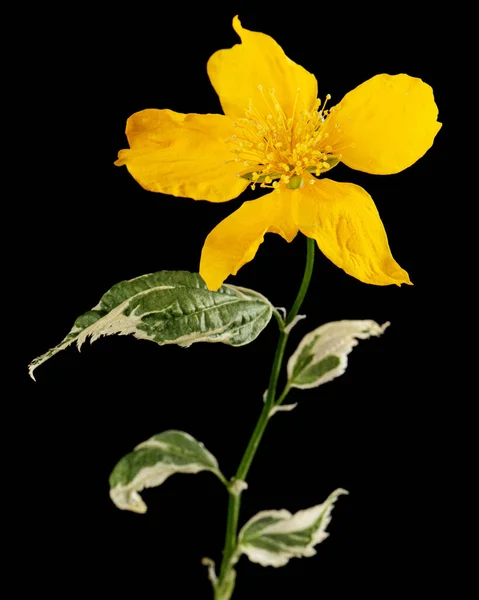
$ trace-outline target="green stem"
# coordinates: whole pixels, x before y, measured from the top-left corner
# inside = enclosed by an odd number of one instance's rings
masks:
[[[310,282],[313,270],[314,262],[315,242],[312,238],[307,238],[307,255],[305,269],[302,282],[296,298],[292,308],[287,316],[285,324],[288,325],[292,322],[297,315],[300,309],[306,295]]]
[[[307,238],[307,255],[305,269],[301,285],[292,308],[285,320],[277,345],[272,367],[267,394],[264,406],[237,471],[234,479],[244,481],[247,475],[267,425],[272,406],[281,404],[289,390],[287,385],[275,404],[277,386],[289,333],[287,326],[291,324],[297,315],[307,292],[313,269],[314,261],[315,243],[313,239]],[[228,510],[226,536],[221,568],[219,578],[219,585],[225,580],[233,565],[231,564],[236,546],[239,515],[241,502],[241,488],[230,492]],[[230,600],[226,597],[220,600]]]

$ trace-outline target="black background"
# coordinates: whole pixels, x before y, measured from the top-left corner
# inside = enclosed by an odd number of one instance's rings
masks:
[[[350,11],[343,6],[280,6],[225,3],[222,7],[140,3],[129,8],[80,5],[66,13],[44,11],[30,16],[29,83],[31,94],[24,118],[36,124],[32,166],[22,184],[38,190],[28,220],[35,331],[28,349],[27,362],[62,340],[77,316],[92,307],[115,282],[162,269],[197,270],[202,244],[209,231],[244,201],[259,195],[249,190],[239,199],[219,205],[147,193],[126,172],[112,165],[118,150],[125,147],[124,124],[131,113],[146,108],[169,108],[181,112],[222,112],[206,73],[206,61],[213,52],[238,42],[230,21],[237,12],[246,28],[271,34],[290,57],[317,76],[320,98],[330,92],[333,104],[360,83],[378,73],[409,73],[433,86],[443,126],[432,149],[412,167],[395,176],[373,176],[338,166],[330,177],[362,185],[376,201],[396,260],[408,271],[415,286],[372,287],[352,279],[317,252],[312,284],[302,310],[308,317],[293,330],[289,354],[306,332],[330,320],[366,318],[393,323],[382,338],[362,342],[352,353],[346,375],[316,390],[291,392],[291,401],[301,401],[296,410],[273,418],[248,477],[249,490],[243,495],[241,523],[262,509],[285,508],[294,511],[320,503],[335,487],[345,487],[351,495],[338,499],[328,537],[314,558],[295,560],[278,570],[240,560],[235,597],[347,598],[358,591],[373,599],[411,591],[426,593],[430,584],[426,560],[435,527],[429,515],[437,466],[437,407],[429,385],[435,367],[425,367],[420,349],[426,338],[429,308],[434,301],[435,261],[431,260],[440,239],[437,200],[445,195],[442,177],[451,162],[445,144],[453,83],[444,73],[444,21],[431,14],[427,23],[415,11]],[[211,598],[202,555],[220,561],[228,495],[211,474],[172,477],[162,487],[143,493],[150,510],[144,517],[115,509],[108,496],[108,475],[118,459],[147,437],[170,428],[184,429],[206,444],[227,476],[233,475],[261,408],[277,335],[274,321],[253,344],[240,348],[197,344],[186,350],[120,337],[103,339],[77,353],[72,347],[37,369],[37,384],[23,378],[29,423],[37,430],[33,476],[34,500],[27,494],[28,548],[22,550],[37,588],[64,597],[75,595],[125,598],[153,594],[160,598]],[[231,282],[260,291],[278,306],[291,306],[302,276],[306,242],[300,234],[292,244],[269,234],[257,255]]]

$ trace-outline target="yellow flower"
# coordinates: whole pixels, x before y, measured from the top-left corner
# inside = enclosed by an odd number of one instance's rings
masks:
[[[373,200],[365,190],[354,184],[336,182],[323,176],[340,161],[354,169],[374,174],[390,174],[399,172],[416,162],[430,147],[441,126],[431,87],[419,79],[404,75],[376,75],[347,94],[336,107],[326,108],[329,96],[322,103],[317,97],[317,82],[314,76],[288,58],[278,44],[267,34],[245,30],[236,16],[232,24],[242,41],[230,49],[217,51],[209,60],[207,67],[209,78],[219,96],[225,115],[180,114],[170,110],[147,109],[134,114],[128,119],[126,131],[130,149],[120,151],[116,165],[126,165],[132,176],[147,190],[214,202],[223,202],[235,198],[249,185],[274,189],[262,198],[246,202],[208,235],[202,251],[200,273],[210,289],[218,289],[225,279],[253,259],[267,232],[276,232],[290,243],[299,231],[316,241],[323,253],[340,268],[363,282],[379,285],[410,283],[408,275],[392,257],[384,228]]]

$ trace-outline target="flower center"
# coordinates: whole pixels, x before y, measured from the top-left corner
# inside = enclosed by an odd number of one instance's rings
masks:
[[[339,162],[340,158],[332,153],[332,148],[328,143],[329,134],[325,132],[323,126],[330,111],[324,108],[330,97],[329,93],[324,103],[317,99],[311,110],[296,111],[300,90],[298,88],[291,116],[286,115],[276,98],[274,88],[269,89],[267,96],[260,84],[258,87],[270,112],[265,117],[254,108],[251,98],[245,113],[245,117],[236,121],[233,125],[239,132],[228,140],[234,145],[235,161],[241,169],[237,175],[252,182],[252,190],[258,184],[262,187],[270,187],[278,189],[283,186],[293,190],[304,185],[304,176],[313,173],[317,176],[333,167]],[[314,180],[309,176],[309,183],[313,184]]]

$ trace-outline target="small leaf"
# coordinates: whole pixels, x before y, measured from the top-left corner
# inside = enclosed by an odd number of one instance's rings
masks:
[[[193,474],[206,470],[212,472],[225,482],[224,478],[219,469],[216,459],[203,445],[190,435],[182,431],[168,430],[153,437],[137,446],[134,451],[126,455],[117,463],[110,476],[110,497],[118,508],[144,514],[148,508],[138,493],[144,489],[159,486],[170,476],[176,473],[188,473]]]
[[[305,336],[287,363],[288,386],[303,389],[313,388],[332,380],[345,372],[347,365],[347,356],[358,343],[356,338],[363,339],[381,335],[389,325],[389,322],[381,326],[371,320],[362,320],[352,321],[344,320],[325,324],[316,329]]]
[[[293,515],[287,510],[276,510],[262,511],[250,519],[241,530],[239,534],[237,552],[246,554],[251,561],[266,566],[280,567],[286,565],[292,557],[308,557],[316,554],[314,546],[323,541],[329,534],[325,531],[331,519],[331,513],[335,501],[339,495],[349,493],[342,489],[336,489],[327,499],[324,503],[305,510],[299,511]]]
[[[210,291],[201,277],[197,274],[184,271],[162,271],[115,284],[101,299],[98,305],[78,318],[70,332],[61,343],[33,361],[28,367],[31,377],[36,368],[57,353],[76,341],[78,350],[89,336],[92,342],[103,336],[116,334],[127,335],[156,342],[160,345],[175,344],[186,347],[196,342],[221,342],[235,347],[251,343],[268,324],[272,315],[273,307],[267,299],[255,291],[227,284],[223,285],[218,291]]]
[[[279,412],[289,412],[293,410],[299,404],[297,403],[293,403],[289,404],[285,404],[273,406],[270,411],[268,415],[269,419],[270,418]]]

